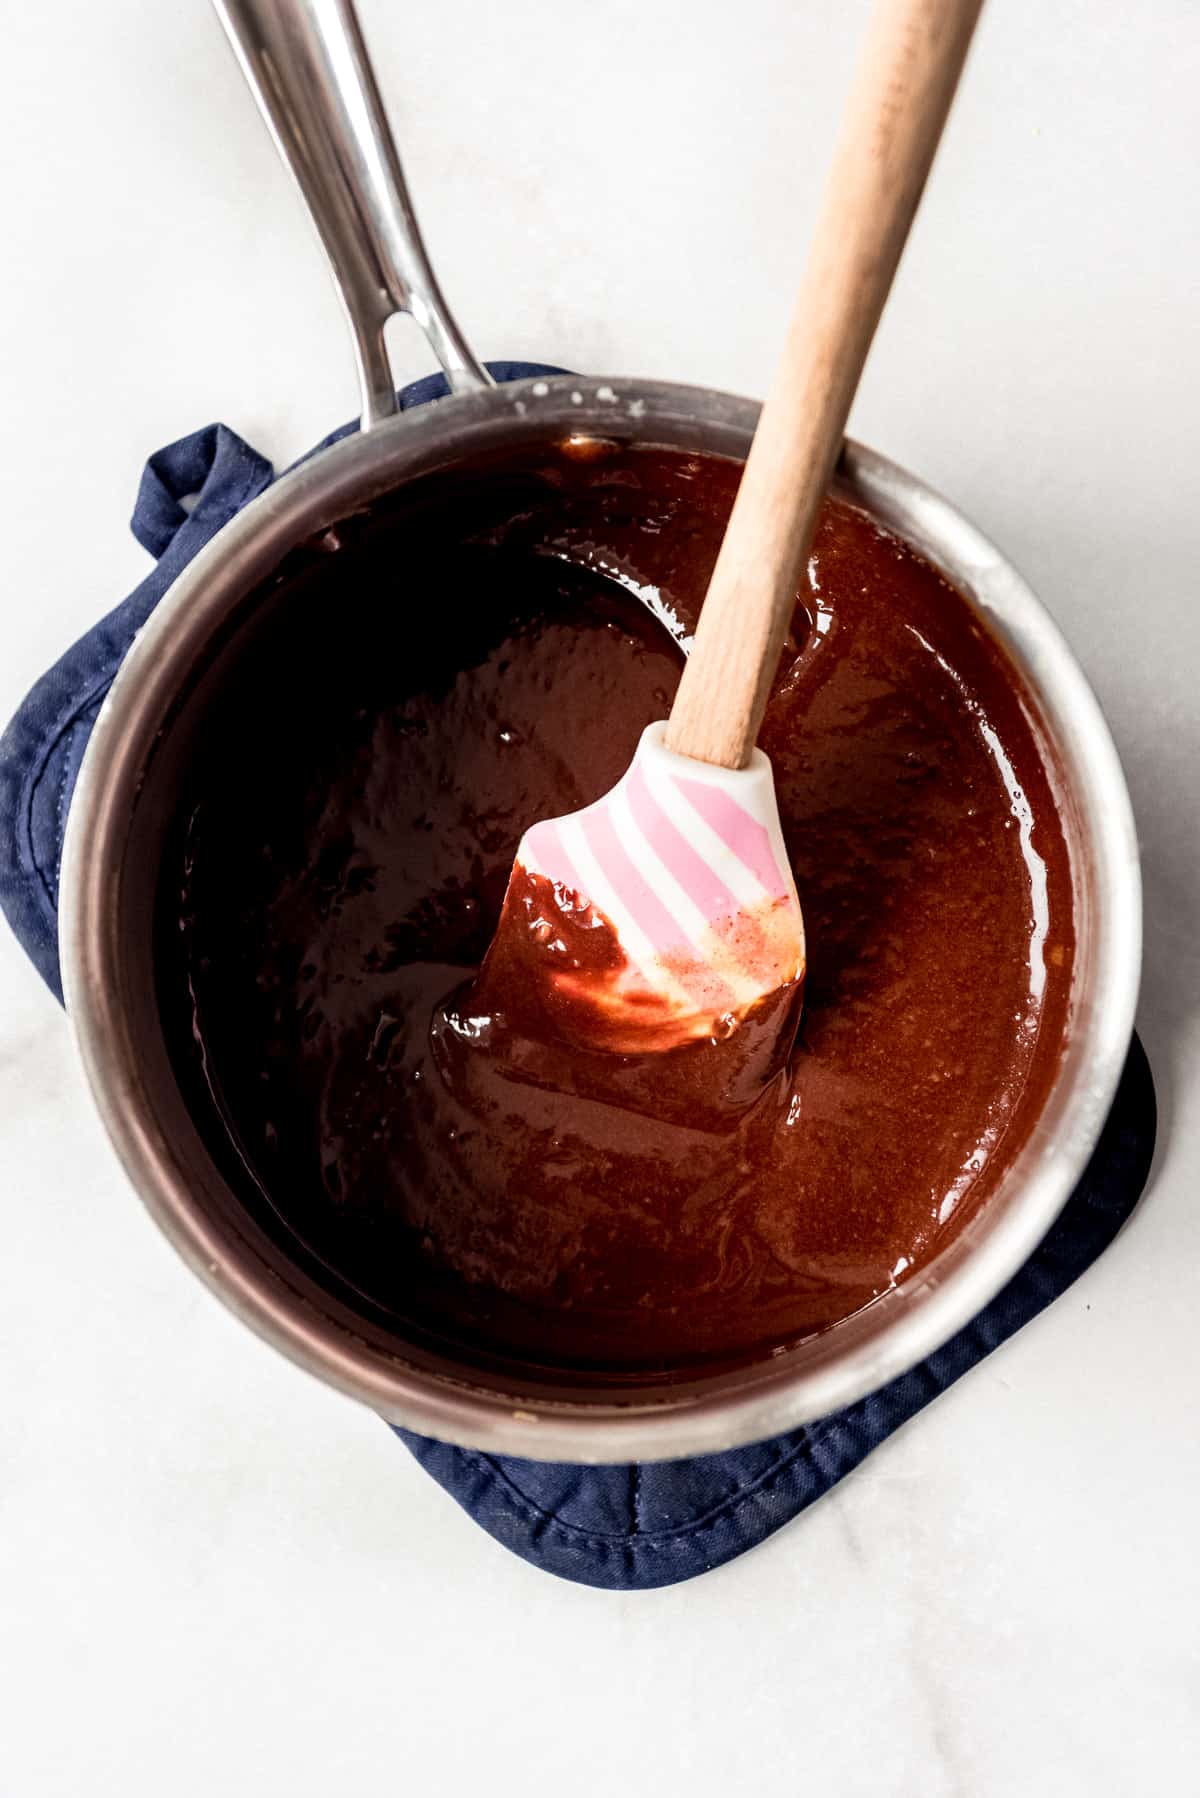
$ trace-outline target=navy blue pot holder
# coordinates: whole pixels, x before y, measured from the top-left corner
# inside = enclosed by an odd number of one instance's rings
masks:
[[[731,1560],[789,1522],[847,1474],[877,1445],[1063,1292],[1109,1244],[1135,1205],[1149,1173],[1156,1128],[1155,1092],[1145,1054],[1135,1037],[1112,1110],[1088,1168],[1061,1216],[1024,1267],[973,1322],[917,1368],[856,1404],[769,1442],[718,1455],[600,1468],[534,1462],[467,1451],[403,1431],[396,1432],[417,1460],[485,1530],[532,1565],[582,1584],[614,1589],[651,1588],[685,1580]],[[0,742],[0,904],[37,970],[61,1000],[57,945],[57,900],[64,825],[83,751],[105,694],[138,629],[183,567],[216,532],[274,479],[272,466],[223,425],[211,425],[152,455],[142,477],[131,527],[156,564],[135,591],[95,626],[36,684]],[[400,395],[406,409],[440,398],[446,387],[440,375],[414,384]],[[493,363],[490,369],[500,381],[562,371],[527,364]]]

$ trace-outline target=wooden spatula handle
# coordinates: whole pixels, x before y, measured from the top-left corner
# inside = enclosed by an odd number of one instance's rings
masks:
[[[780,365],[765,403],[668,725],[666,742],[673,751],[732,768],[745,767],[757,736],[823,495],[831,477],[855,390],[947,116],[982,0],[877,0]]]

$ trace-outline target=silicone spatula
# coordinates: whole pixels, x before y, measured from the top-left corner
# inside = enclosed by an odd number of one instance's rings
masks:
[[[802,912],[782,836],[770,764],[756,740],[822,501],[839,451],[849,408],[935,152],[982,0],[879,0],[871,21],[780,364],[759,422],[670,717],[645,729],[629,771],[611,792],[578,813],[533,824],[522,837],[495,940],[478,980],[486,990],[489,960],[513,950],[505,934],[520,933],[523,964],[532,969],[555,1035],[628,1054],[726,1037],[771,996],[801,988],[806,964]],[[794,1031],[799,1004],[773,1013]]]

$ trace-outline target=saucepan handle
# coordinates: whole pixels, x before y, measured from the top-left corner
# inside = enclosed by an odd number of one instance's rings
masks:
[[[322,240],[353,329],[362,393],[362,425],[365,430],[397,411],[395,389],[383,337],[384,324],[397,312],[408,312],[422,328],[453,391],[491,386],[491,378],[467,344],[444,299],[427,257],[384,108],[351,0],[213,0],[244,73],[282,155],[297,180]]]

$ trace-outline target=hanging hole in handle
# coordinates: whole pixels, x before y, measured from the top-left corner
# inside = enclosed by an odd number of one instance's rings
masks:
[[[429,344],[411,316],[400,311],[387,320],[383,329],[384,347],[392,371],[395,387],[399,391],[409,384],[436,371],[437,365],[431,356]]]

